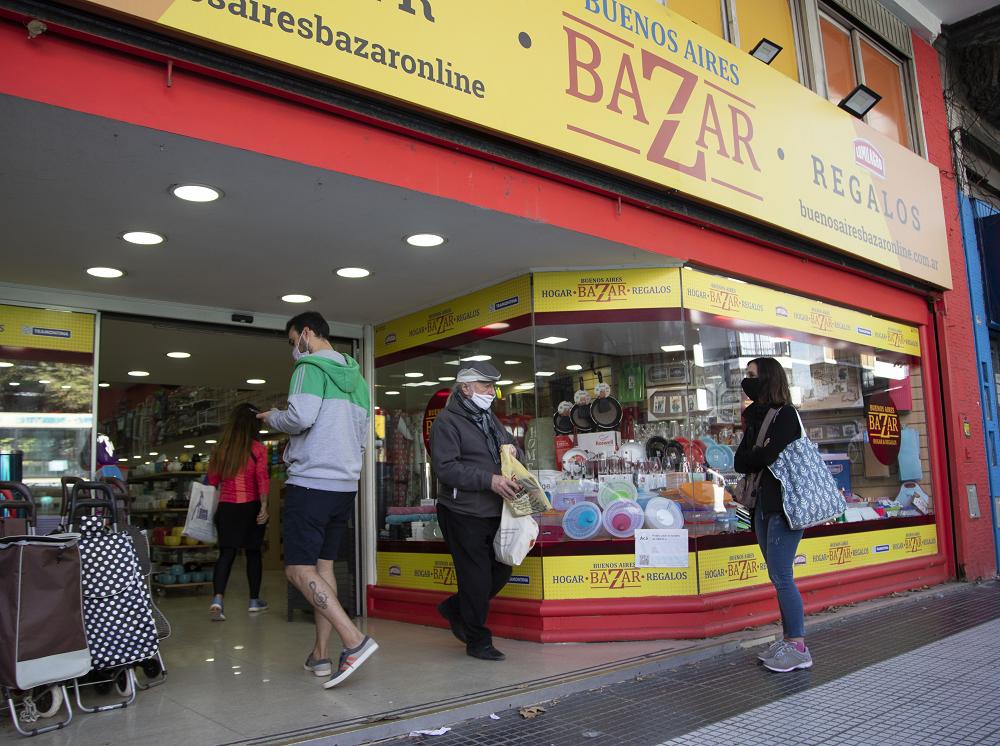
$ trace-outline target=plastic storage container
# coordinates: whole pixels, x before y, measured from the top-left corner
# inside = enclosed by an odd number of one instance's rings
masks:
[[[698,536],[714,534],[718,532],[717,517],[726,514],[708,510],[683,510],[685,527],[688,529],[690,536]]]
[[[615,500],[609,504],[603,515],[602,520],[604,529],[615,538],[628,538],[634,536],[635,530],[642,527],[646,515],[636,502],[628,500]]]
[[[657,496],[648,502],[644,511],[646,528],[659,529],[678,529],[684,527],[684,515],[677,503],[669,499]]]
[[[595,538],[603,533],[602,514],[598,506],[588,501],[574,506],[563,515],[562,526],[565,535],[572,540],[587,540]]]
[[[616,501],[628,501],[635,502],[638,493],[635,486],[631,481],[619,480],[605,482],[598,491],[598,502],[602,508],[607,509],[610,504]]]

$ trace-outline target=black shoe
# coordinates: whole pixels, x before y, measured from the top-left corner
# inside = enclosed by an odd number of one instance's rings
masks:
[[[506,656],[500,651],[491,645],[485,646],[487,647],[476,649],[467,649],[467,654],[472,657],[484,660],[493,661],[504,661]]]
[[[447,610],[446,602],[442,602],[436,607],[438,612],[443,618],[449,622],[450,628],[454,636],[462,643],[467,643],[467,635],[462,621],[459,617],[450,615]]]

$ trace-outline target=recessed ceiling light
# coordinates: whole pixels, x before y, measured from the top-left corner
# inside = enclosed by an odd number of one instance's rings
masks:
[[[461,361],[457,359],[453,360],[450,360],[445,362],[444,364],[454,366],[459,366],[461,363]]]
[[[684,351],[685,349],[684,345],[666,345],[661,347],[662,352],[677,352]]]
[[[7,385],[14,387],[18,387],[21,385],[20,382],[12,381]]]
[[[535,387],[535,385],[532,381],[531,382],[518,384],[515,388],[523,390],[531,389]]]
[[[128,462],[128,459],[126,458],[120,458],[119,457],[118,462],[123,463]]]
[[[188,449],[194,449],[196,446],[193,444],[185,444],[184,443],[183,448]]]
[[[37,381],[40,384],[45,385],[51,383],[51,381],[47,379],[41,379]]]
[[[483,328],[489,330],[502,330],[510,328],[510,324],[506,322],[496,322],[484,326]]]
[[[554,371],[536,371],[536,376],[542,377],[546,377],[554,375]]]
[[[151,456],[157,456],[160,454],[157,452],[149,452],[148,455]]]
[[[404,239],[407,244],[416,247],[427,248],[439,246],[445,243],[446,239],[442,236],[436,234],[425,233],[421,234],[415,234],[408,236]]]
[[[569,340],[566,338],[555,336],[549,336],[537,340],[538,344],[543,344],[552,345],[562,343]]]
[[[0,368],[9,368],[14,366],[14,364],[10,362],[4,361],[0,361]]]
[[[281,297],[281,300],[288,303],[307,303],[312,300],[311,296],[303,294],[288,294]]]
[[[566,366],[566,370],[573,371],[578,371],[582,370],[583,366],[579,364],[571,364],[573,365],[568,365]]]
[[[121,270],[115,268],[105,267],[91,267],[86,270],[86,273],[94,277],[106,279],[114,279],[122,277],[125,273]]]
[[[61,389],[67,390],[72,388],[72,386],[67,384],[61,385]]]
[[[180,351],[175,351],[173,352],[168,352],[167,355],[168,358],[177,359],[187,359],[191,357],[191,353]]]
[[[395,396],[400,394],[400,392],[395,390],[385,391],[385,395],[391,396]]]
[[[488,361],[493,358],[489,355],[475,355],[470,357],[460,358],[461,362],[477,362]]]
[[[403,375],[408,378],[420,378],[424,376],[425,375],[421,372],[408,372]]]
[[[509,385],[513,383],[513,380],[505,379],[501,380],[499,380],[495,383],[498,385],[503,386]]]
[[[258,430],[259,434],[269,434],[269,431],[265,429]]]
[[[211,202],[220,198],[223,194],[220,190],[206,185],[194,184],[178,184],[170,187],[170,192],[176,197],[183,200],[193,202]]]
[[[355,279],[366,277],[370,275],[370,271],[366,269],[358,267],[344,267],[336,270],[336,274],[341,277]]]
[[[101,382],[98,384],[99,388],[106,388],[110,387],[110,383],[105,382]]]
[[[522,364],[522,361],[516,360],[505,360],[504,363],[506,365],[517,365]]]
[[[156,245],[161,243],[165,240],[163,236],[154,232],[142,231],[131,231],[122,233],[121,238],[127,242],[138,245]]]
[[[142,458],[142,457],[137,455],[132,457],[134,460],[138,460]]]
[[[445,382],[455,381],[457,379],[453,376],[444,376],[438,378],[438,381]]]
[[[128,371],[128,375],[134,377],[146,377],[150,375],[149,371],[138,370]]]
[[[217,444],[217,440],[215,439],[207,439],[206,441],[205,439],[205,444]]]
[[[266,384],[266,380],[259,378],[253,378],[249,379],[245,379],[247,384],[256,385],[261,385]]]

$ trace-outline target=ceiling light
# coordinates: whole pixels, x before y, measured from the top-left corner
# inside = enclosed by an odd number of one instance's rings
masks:
[[[151,374],[147,371],[139,370],[128,371],[128,375],[134,377],[147,377]]]
[[[438,378],[438,381],[445,382],[455,381],[457,379],[453,376],[443,376]]]
[[[685,350],[684,345],[666,345],[661,347],[661,351],[669,353],[670,352],[680,352]]]
[[[72,386],[67,384],[61,385],[61,389],[67,390],[72,388]]]
[[[157,452],[149,452],[148,455],[151,456],[157,456],[160,454]]]
[[[128,459],[126,458],[119,458],[117,462],[124,463],[128,462]]]
[[[7,385],[14,387],[18,387],[21,385],[20,382],[12,381]]]
[[[429,248],[439,246],[445,243],[446,239],[440,235],[427,233],[415,234],[408,236],[404,239],[406,243],[414,247]]]
[[[554,375],[554,371],[537,371],[535,376],[544,377],[548,377]]]
[[[9,368],[14,366],[14,364],[6,361],[0,361],[0,368]]]
[[[783,47],[765,38],[761,38],[750,52],[751,56],[769,65],[778,55],[782,51]]]
[[[493,358],[489,355],[475,355],[470,357],[460,358],[461,362],[482,362],[491,360]]]
[[[46,379],[41,379],[37,381],[40,384],[45,385],[51,383],[51,381]]]
[[[579,371],[583,369],[583,366],[579,364],[571,364],[573,365],[568,365],[566,366],[566,370],[571,371]]]
[[[137,455],[132,457],[133,459],[138,460],[142,458],[142,457]]]
[[[495,383],[500,386],[504,386],[509,385],[513,383],[513,380],[505,379],[501,380],[499,380]]]
[[[538,339],[537,342],[541,344],[553,345],[563,343],[569,340],[566,338],[555,336],[551,336]]]
[[[193,444],[185,444],[184,443],[183,448],[188,449],[194,449],[196,446]]]
[[[269,434],[269,431],[265,429],[258,430],[259,434]]]
[[[246,384],[257,385],[261,385],[266,384],[266,380],[259,378],[251,378],[246,380]]]
[[[336,274],[341,277],[355,279],[366,277],[370,275],[370,271],[366,269],[357,267],[345,267],[336,270]]]
[[[166,356],[173,359],[187,359],[191,357],[191,354],[187,352],[177,351],[173,352],[168,352]]]
[[[535,387],[535,385],[532,381],[531,382],[518,384],[515,388],[523,390],[531,389]]]
[[[110,387],[110,383],[105,382],[101,382],[98,384],[99,388],[106,388]],[[41,381],[38,382],[41,383]]]
[[[881,95],[863,84],[859,84],[846,96],[837,105],[859,119],[863,118],[881,99]]]
[[[105,267],[91,267],[86,270],[86,273],[94,277],[105,279],[114,279],[122,277],[125,273],[121,270],[115,268]]]
[[[122,233],[121,238],[127,242],[138,245],[156,245],[161,243],[165,240],[163,236],[154,232],[140,231],[131,231]]]
[[[395,390],[392,390],[384,392],[386,396],[395,396],[400,394],[400,392]]]
[[[453,360],[447,361],[443,364],[457,366],[461,364],[461,361],[457,359]]]
[[[217,440],[215,439],[208,439],[204,441],[206,445],[207,444],[217,444]]]
[[[281,300],[288,303],[307,303],[312,300],[311,296],[303,294],[288,294],[281,297]]]
[[[170,192],[176,197],[185,201],[205,203],[214,201],[220,198],[224,194],[219,190],[210,186],[195,184],[178,184],[170,187]]]
[[[482,329],[491,330],[502,330],[510,328],[510,324],[506,322],[497,322],[486,325]]]
[[[522,361],[516,360],[505,360],[504,363],[506,365],[517,365],[522,364]]]
[[[420,378],[424,376],[425,375],[421,372],[408,372],[403,375],[408,378]]]

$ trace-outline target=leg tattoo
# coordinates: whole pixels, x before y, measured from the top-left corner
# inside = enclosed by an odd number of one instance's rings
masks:
[[[317,590],[317,583],[314,581],[310,581],[309,586],[313,593],[313,597],[312,601],[315,607],[324,609],[328,608],[328,596],[323,592]]]

